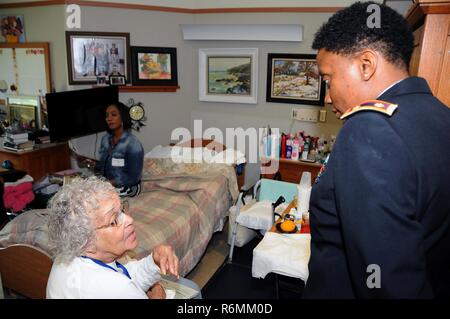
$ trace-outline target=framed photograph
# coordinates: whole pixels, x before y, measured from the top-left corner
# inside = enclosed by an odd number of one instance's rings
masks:
[[[126,80],[124,76],[118,75],[111,75],[109,78],[109,84],[112,85],[124,85],[126,84]]]
[[[176,48],[162,47],[141,47],[133,46],[131,49],[132,79],[133,85],[162,86],[178,86],[177,69],[177,55]]]
[[[236,103],[244,103],[257,104],[258,60],[258,48],[213,48],[211,49],[199,49],[199,101],[206,101]]]
[[[13,43],[22,43],[26,42],[25,39],[24,18],[23,15],[0,15],[0,42]]]
[[[272,54],[268,53],[268,71],[266,99],[267,102],[291,103],[302,104],[317,105],[324,106],[325,84],[320,76],[316,59],[316,55],[306,54]]]
[[[97,76],[97,86],[105,86],[109,85],[109,78],[108,76],[100,75],[102,76]]]
[[[66,31],[67,58],[68,64],[69,84],[96,84],[98,76],[120,75],[125,77],[127,84],[130,80],[130,65],[129,56],[130,40],[129,33],[96,32]]]

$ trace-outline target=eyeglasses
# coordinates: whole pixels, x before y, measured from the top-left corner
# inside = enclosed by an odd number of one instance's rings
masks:
[[[129,205],[128,201],[124,201],[121,203],[121,207],[119,211],[114,219],[114,220],[109,223],[95,228],[96,230],[108,228],[113,227],[117,227],[121,226],[124,220],[126,214],[127,215],[128,215],[129,209]]]

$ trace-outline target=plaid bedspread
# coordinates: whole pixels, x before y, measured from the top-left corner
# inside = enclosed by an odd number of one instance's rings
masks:
[[[149,174],[149,170],[144,171],[142,183],[143,189],[140,195],[129,199],[130,207],[130,212],[133,218],[139,244],[135,250],[127,254],[123,259],[134,258],[139,259],[148,255],[156,245],[165,243],[172,246],[180,260],[180,275],[184,276],[198,263],[221,219],[227,215],[229,207],[236,201],[238,194],[236,177],[233,167],[226,165],[184,164],[171,167],[164,175]],[[52,254],[48,239],[47,210],[33,210],[20,215],[7,224],[0,232],[0,248],[19,243],[34,245]],[[147,164],[152,163],[154,168],[155,162],[148,160]]]
[[[232,167],[198,175],[177,175],[148,177],[142,182],[143,190],[138,197],[130,199],[130,213],[133,218],[139,244],[137,248],[128,254],[129,257],[140,259],[150,253],[154,247],[160,244],[168,244],[172,246],[180,260],[180,275],[184,275],[194,268],[204,253],[209,242],[221,219],[227,215],[229,208],[236,200],[238,193],[235,173]]]

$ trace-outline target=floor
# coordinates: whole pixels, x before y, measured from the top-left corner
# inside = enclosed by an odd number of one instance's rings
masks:
[[[216,272],[222,265],[226,259],[228,254],[229,248],[227,241],[228,227],[227,222],[222,232],[218,232],[213,234],[212,238],[204,254],[197,266],[185,277],[194,281],[202,289],[206,284]]]
[[[186,277],[197,283],[202,290],[203,299],[277,299],[296,299],[300,298],[304,285],[302,281],[297,279],[271,274],[267,275],[264,279],[253,278],[251,272],[253,250],[261,239],[257,237],[243,247],[236,247],[233,258],[233,262],[229,263],[227,259],[228,255],[229,247],[227,243],[227,230],[226,228],[220,233],[215,233],[201,261]],[[276,286],[277,280],[279,285],[278,296]]]

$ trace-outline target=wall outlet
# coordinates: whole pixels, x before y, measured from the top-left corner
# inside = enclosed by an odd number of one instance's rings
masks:
[[[292,119],[299,120],[297,121],[313,122],[317,122],[318,120],[318,112],[317,110],[309,109],[294,109],[296,108],[292,109]]]
[[[326,122],[327,111],[325,110],[320,110],[319,113],[319,122]]]

